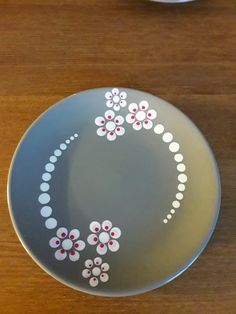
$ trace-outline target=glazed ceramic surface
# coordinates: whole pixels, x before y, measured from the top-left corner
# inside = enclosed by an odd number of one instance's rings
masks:
[[[16,231],[25,249],[44,270],[63,283],[79,290],[98,295],[115,296],[122,296],[141,293],[163,285],[184,271],[198,256],[206,245],[214,229],[218,215],[220,203],[220,185],[216,163],[207,143],[195,125],[181,112],[173,106],[153,95],[132,89],[111,87],[91,90],[76,94],[63,100],[44,113],[27,131],[17,149],[10,169],[8,185],[8,198],[11,215]]]

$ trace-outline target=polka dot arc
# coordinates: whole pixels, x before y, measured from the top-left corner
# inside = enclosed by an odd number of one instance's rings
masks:
[[[48,182],[52,179],[52,173],[55,171],[56,167],[56,163],[61,159],[59,159],[62,155],[63,152],[68,148],[68,144],[70,144],[72,139],[78,138],[78,134],[76,132],[74,135],[70,136],[70,140],[66,138],[65,143],[63,143],[59,144],[59,148],[56,148],[53,153],[49,158],[49,162],[45,163],[44,169],[47,171],[42,174],[42,181],[39,188],[42,193],[38,196],[38,201],[40,205],[45,205],[41,208],[40,213],[43,218],[46,218],[45,223],[45,227],[50,230],[56,228],[58,224],[57,219],[52,217],[51,217],[53,213],[53,209],[49,206],[51,199],[51,197],[49,193],[50,185]]]

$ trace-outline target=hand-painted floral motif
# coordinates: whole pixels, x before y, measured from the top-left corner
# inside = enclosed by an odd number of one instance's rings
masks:
[[[148,110],[149,105],[147,101],[143,100],[138,105],[135,103],[131,103],[128,108],[130,112],[131,113],[127,114],[126,119],[127,123],[132,124],[134,130],[138,131],[142,129],[142,128],[147,129],[147,130],[153,128],[153,122],[151,121],[157,117],[157,115],[156,111],[152,109]]]
[[[85,261],[85,267],[86,267],[82,272],[82,276],[87,279],[88,278],[89,279],[89,283],[91,287],[96,287],[99,283],[99,281],[104,283],[108,281],[109,279],[109,275],[106,273],[109,271],[110,267],[108,263],[103,263],[102,259],[101,257],[97,257],[93,260],[89,259]]]
[[[124,118],[120,115],[116,116],[115,115],[114,111],[110,110],[107,110],[104,115],[104,117],[100,116],[98,116],[95,120],[95,124],[100,127],[97,130],[98,137],[99,136],[104,136],[106,135],[108,140],[110,141],[114,141],[117,137],[117,136],[121,136],[125,134],[125,130],[122,126],[124,122]]]
[[[103,255],[107,253],[107,250],[110,250],[111,252],[115,252],[119,250],[119,243],[117,240],[121,235],[121,231],[120,229],[116,227],[112,227],[112,222],[108,220],[104,220],[102,224],[96,221],[92,222],[89,227],[92,232],[93,233],[88,236],[87,240],[90,245],[97,245],[97,246],[96,250],[99,255]]]
[[[56,235],[56,236],[50,239],[49,244],[52,248],[57,249],[54,254],[56,259],[60,261],[64,260],[68,256],[71,261],[78,261],[80,257],[80,255],[79,251],[85,250],[84,249],[86,245],[84,241],[80,240],[78,240],[80,236],[80,231],[77,229],[73,229],[68,233],[67,229],[63,227],[62,227],[57,230]]]
[[[125,99],[127,98],[127,93],[123,91],[120,92],[118,88],[113,88],[111,92],[110,91],[106,92],[105,97],[107,100],[106,105],[108,106],[106,107],[112,108],[116,111],[119,111],[121,107],[125,107],[127,103]]]

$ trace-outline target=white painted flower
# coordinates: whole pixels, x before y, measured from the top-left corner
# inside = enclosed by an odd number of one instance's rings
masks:
[[[128,108],[130,112],[131,113],[127,114],[126,119],[127,123],[132,124],[133,128],[138,131],[142,129],[143,128],[147,129],[147,130],[152,128],[153,127],[153,123],[151,120],[155,119],[157,115],[156,111],[152,109],[148,110],[149,105],[147,101],[143,100],[138,105],[135,103],[131,103]]]
[[[121,107],[125,107],[127,103],[125,99],[127,98],[127,93],[123,91],[120,92],[118,88],[113,88],[111,92],[110,91],[106,92],[105,97],[107,100],[106,105],[108,106],[106,107],[112,108],[116,111],[119,111]]]
[[[97,130],[97,135],[100,136],[104,136],[106,135],[108,140],[110,141],[114,141],[115,140],[117,136],[122,136],[125,134],[125,130],[122,126],[124,122],[124,117],[120,115],[115,116],[115,112],[111,110],[107,110],[104,115],[104,117],[100,116],[96,117],[95,122],[95,124],[100,127]]]
[[[55,252],[55,258],[59,261],[65,260],[68,255],[71,261],[75,261],[79,260],[80,256],[79,252],[77,251],[83,251],[86,245],[84,241],[80,240],[78,240],[80,235],[80,231],[77,229],[73,229],[68,233],[67,229],[63,227],[62,227],[57,230],[56,235],[56,236],[50,239],[49,244],[52,248],[57,249]]]
[[[85,267],[86,267],[82,272],[82,276],[87,279],[88,277],[89,279],[89,283],[91,287],[95,287],[99,284],[99,280],[100,281],[104,283],[108,281],[109,280],[109,276],[107,273],[110,268],[109,264],[107,263],[103,263],[102,259],[101,257],[97,257],[93,260],[89,259],[85,261]]]
[[[112,227],[112,222],[108,220],[104,220],[106,221],[103,221],[102,226],[99,222],[95,221],[91,222],[90,226],[89,227],[92,232],[93,233],[88,236],[87,240],[90,245],[97,245],[97,246],[96,250],[99,255],[103,255],[106,254],[108,249],[113,252],[115,252],[119,250],[119,243],[117,240],[121,235],[121,231],[120,229],[116,227]]]

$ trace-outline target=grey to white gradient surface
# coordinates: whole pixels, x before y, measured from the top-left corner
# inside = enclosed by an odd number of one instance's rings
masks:
[[[168,148],[153,130],[134,131],[130,125],[125,124],[126,134],[113,142],[108,142],[106,137],[98,137],[96,133],[97,127],[94,123],[94,119],[106,111],[104,94],[112,88],[101,88],[79,93],[63,100],[43,114],[26,133],[16,151],[9,174],[8,189],[8,200],[13,223],[20,240],[33,259],[46,271],[60,281],[76,289],[98,295],[116,296],[142,293],[162,285],[174,278],[189,266],[205,247],[215,227],[220,207],[220,185],[217,167],[211,151],[202,135],[191,121],[180,111],[166,102],[150,94],[130,89],[120,88],[128,93],[127,102],[139,102],[144,99],[157,111],[156,123],[162,123],[168,131],[172,133],[181,147],[188,177],[183,201],[170,222],[165,225],[163,219],[169,210],[178,185],[176,163]],[[115,253],[108,253],[102,258],[110,264],[109,281],[92,289],[81,275],[85,259],[97,257],[95,247],[87,245],[78,262],[74,263],[68,260],[58,262],[54,257],[54,251],[48,245],[49,239],[55,235],[55,230],[47,230],[44,225],[44,220],[40,213],[41,208],[38,200],[42,171],[47,160],[58,145],[75,132],[79,134],[78,142],[72,144],[63,155],[53,175],[53,179],[50,183],[51,203],[60,226],[64,226],[70,229],[79,227],[84,242],[90,233],[89,225],[92,220],[102,221],[108,219],[121,229],[120,250]],[[127,107],[120,114],[128,113]]]

